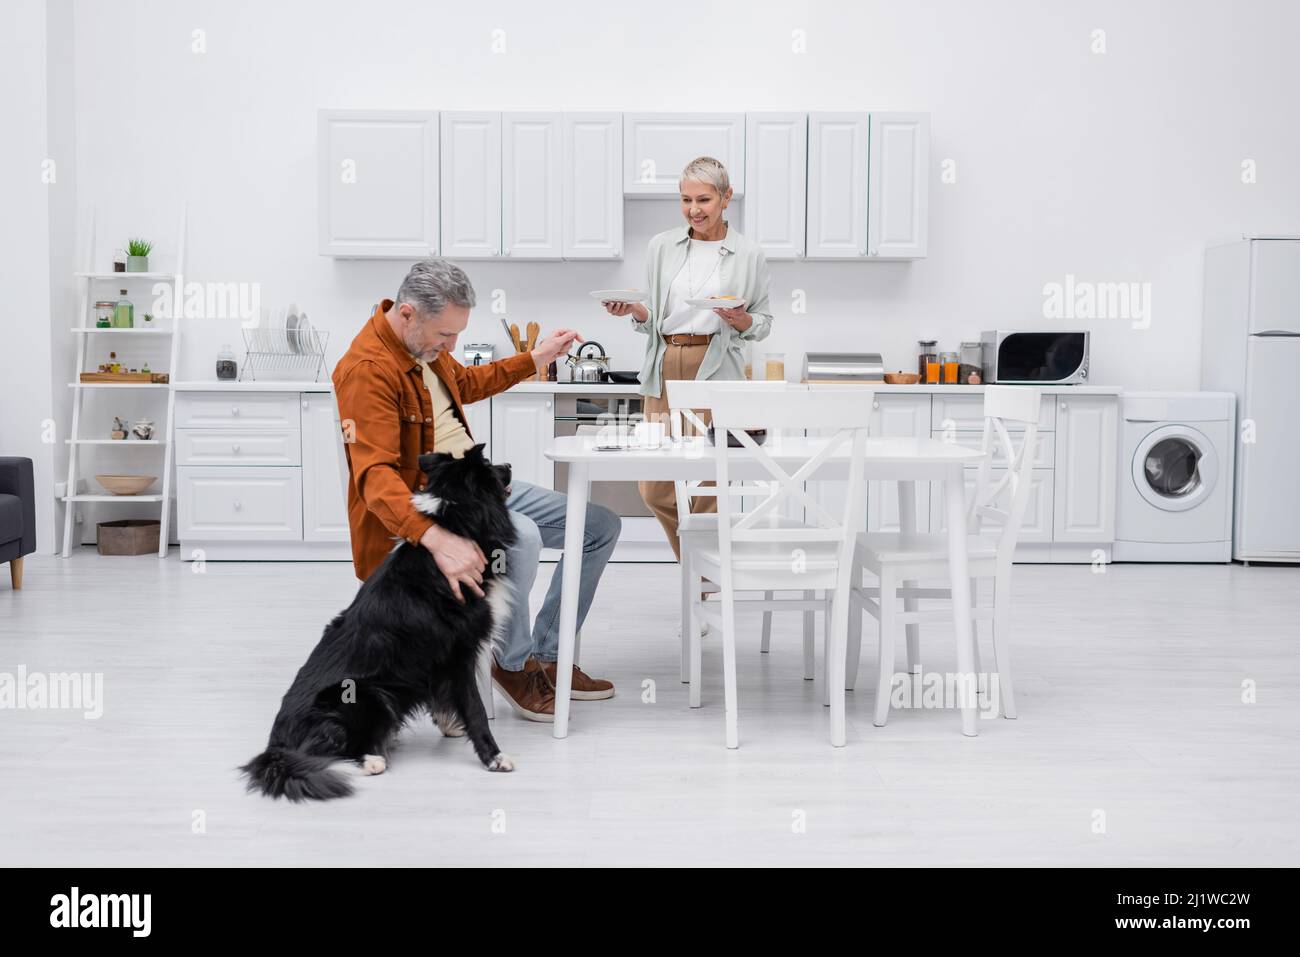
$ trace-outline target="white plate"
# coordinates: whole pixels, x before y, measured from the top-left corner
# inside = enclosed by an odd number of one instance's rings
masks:
[[[745,299],[699,298],[686,299],[687,304],[693,307],[710,309],[717,308],[734,308],[745,306]]]
[[[645,302],[647,298],[646,292],[639,290],[619,289],[594,290],[590,294],[596,300],[627,303],[636,303]]]

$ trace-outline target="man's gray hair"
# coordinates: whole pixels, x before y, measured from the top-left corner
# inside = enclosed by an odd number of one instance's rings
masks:
[[[475,305],[475,293],[468,276],[459,266],[442,259],[429,259],[417,263],[411,268],[398,290],[396,304],[411,304],[421,316],[433,316],[439,314],[449,304],[470,308]]]
[[[729,175],[724,165],[718,160],[709,156],[700,156],[689,162],[684,169],[679,179],[679,184],[688,181],[694,181],[714,186],[720,196],[724,196],[730,187]]]

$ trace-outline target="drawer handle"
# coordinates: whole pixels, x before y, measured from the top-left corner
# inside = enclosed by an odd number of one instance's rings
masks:
[[[232,452],[237,454],[240,450],[240,445],[236,444],[232,444]]]
[[[877,401],[873,401],[873,409],[879,409],[879,402]]]
[[[237,511],[242,509],[242,505],[241,500],[235,499],[233,503],[234,509]]]
[[[231,411],[231,416],[239,416],[239,406],[232,406]]]

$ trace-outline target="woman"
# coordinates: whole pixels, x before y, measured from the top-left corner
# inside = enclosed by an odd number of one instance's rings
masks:
[[[770,333],[772,318],[769,308],[770,279],[762,250],[729,226],[723,215],[733,196],[726,168],[715,158],[700,157],[688,163],[680,178],[681,210],[687,224],[659,233],[650,240],[647,259],[648,303],[603,303],[611,315],[632,317],[634,329],[650,336],[639,379],[646,419],[665,420],[668,409],[663,381],[677,379],[744,380],[744,342],[762,340]],[[673,482],[642,482],[639,486],[643,499],[659,520],[676,555],[680,558],[676,502]],[[729,295],[744,303],[734,308],[695,308],[685,300]],[[712,511],[717,507],[714,499],[694,499],[692,511]]]

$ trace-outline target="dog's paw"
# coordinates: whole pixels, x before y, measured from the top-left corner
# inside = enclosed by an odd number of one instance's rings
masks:
[[[444,736],[449,737],[464,737],[466,733],[464,726],[457,716],[448,712],[440,712],[433,715],[433,720]]]
[[[486,766],[489,771],[509,772],[515,770],[515,765],[511,757],[503,752],[498,752]]]
[[[387,763],[385,757],[374,755],[365,755],[360,763],[361,770],[363,775],[375,775],[384,773],[387,767]]]

